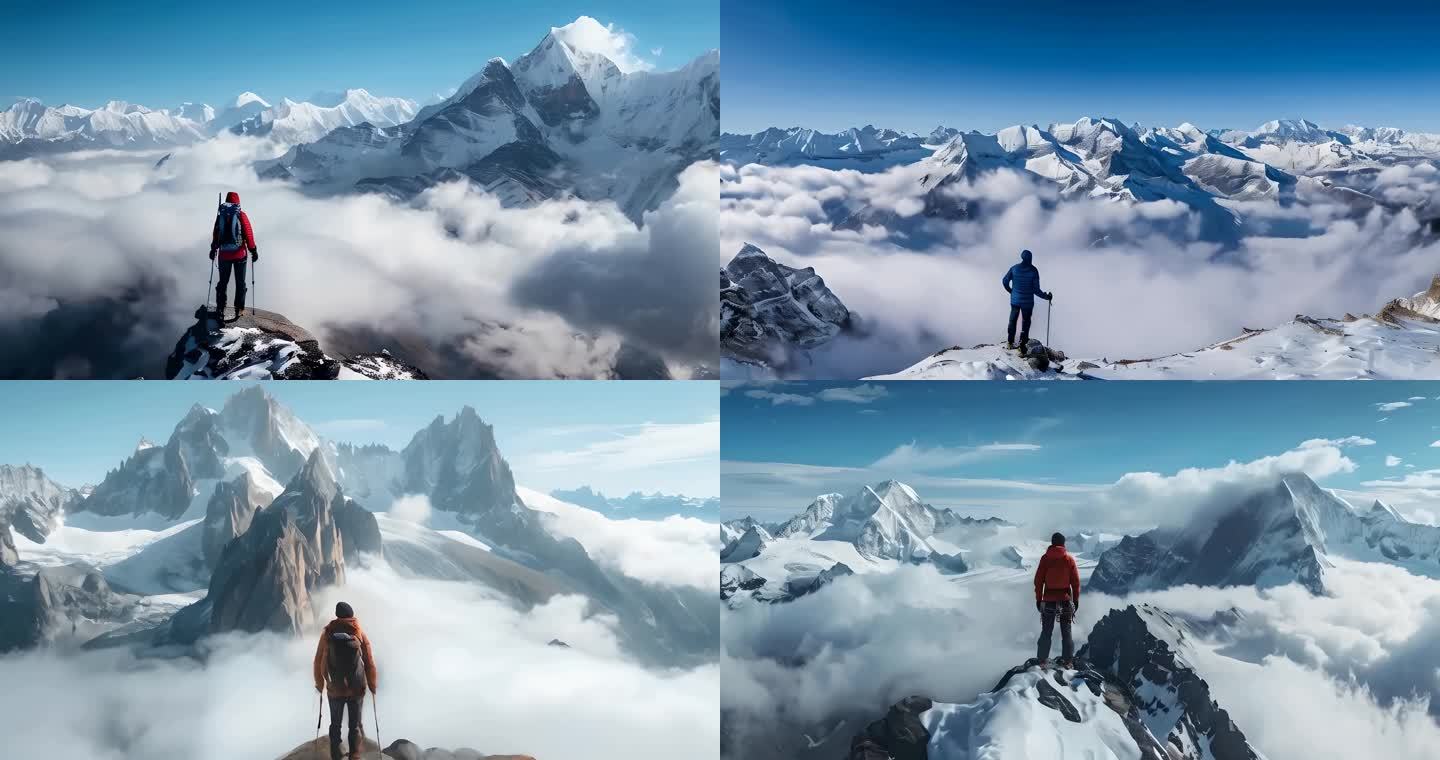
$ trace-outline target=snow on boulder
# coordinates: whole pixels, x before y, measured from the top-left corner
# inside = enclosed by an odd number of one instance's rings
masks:
[[[423,371],[390,355],[388,351],[357,354],[349,358],[335,358],[322,351],[317,337],[277,312],[250,308],[238,317],[231,312],[228,320],[203,306],[195,312],[196,322],[181,337],[167,360],[165,374],[171,379],[428,379]]]

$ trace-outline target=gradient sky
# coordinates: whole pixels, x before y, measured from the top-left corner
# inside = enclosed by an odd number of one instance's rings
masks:
[[[678,382],[438,381],[412,384],[395,382],[268,383],[265,390],[327,438],[355,443],[382,443],[398,450],[437,415],[451,417],[468,403],[496,430],[497,440],[520,485],[544,491],[590,485],[615,496],[639,489],[706,497],[718,496],[718,402],[715,382]],[[0,464],[33,464],[64,485],[95,483],[130,454],[142,436],[162,444],[193,403],[217,409],[243,386],[235,383],[97,382],[12,381],[0,384]]]
[[[250,89],[276,104],[283,96],[301,100],[318,91],[362,87],[374,94],[428,100],[434,92],[452,90],[496,55],[512,61],[532,49],[553,26],[562,26],[585,14],[635,35],[637,53],[661,69],[676,69],[703,51],[719,47],[718,8],[715,0],[667,4],[662,10],[643,0],[531,0],[522,3],[464,0],[313,2],[263,0],[223,3],[159,0],[135,3],[88,0],[61,3],[32,0],[12,0],[3,6],[4,44],[0,46],[0,100],[32,96],[54,106],[67,102],[92,108],[115,98],[162,109],[187,101],[221,105]]]
[[[804,126],[830,131],[868,124],[926,133],[938,124],[990,132],[1013,124],[1073,121],[1082,116],[1110,116],[1145,125],[1175,125],[1188,121],[1205,128],[1253,128],[1270,119],[1303,117],[1332,128],[1351,123],[1440,132],[1440,57],[1434,53],[1440,5],[1283,0],[1276,2],[1085,4],[1039,0],[1021,2],[899,3],[817,0],[722,0],[721,25],[725,45],[723,131],[752,132],[771,126]]]
[[[1150,471],[1168,475],[1187,467],[1216,467],[1281,454],[1310,439],[1362,436],[1376,443],[1343,449],[1358,469],[1319,481],[1325,486],[1359,494],[1375,493],[1365,482],[1440,469],[1440,399],[1440,383],[1287,382],[1147,382],[1027,384],[946,382],[813,384],[729,388],[722,400],[723,512],[726,520],[752,513],[768,520],[797,514],[819,493],[850,490],[891,477],[913,484],[925,500],[973,514],[1000,514],[1009,505],[1073,499],[1090,487],[1110,484],[1128,472]],[[1440,502],[1419,491],[1405,492],[1414,498],[1405,504],[1440,516]],[[907,443],[930,451],[926,460],[904,456]],[[1395,401],[1410,405],[1387,410],[1380,407]],[[881,392],[842,392],[859,386]],[[1404,461],[1387,467],[1386,456]]]

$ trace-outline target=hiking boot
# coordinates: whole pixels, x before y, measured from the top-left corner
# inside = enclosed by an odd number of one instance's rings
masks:
[[[1048,668],[1048,659],[1039,659],[1037,664],[1042,670]]]
[[[1011,351],[1015,350],[1016,347],[1013,341],[1007,341],[1006,345],[1006,349]]]

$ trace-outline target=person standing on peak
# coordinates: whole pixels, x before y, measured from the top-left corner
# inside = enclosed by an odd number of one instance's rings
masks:
[[[329,736],[331,760],[342,760],[340,737],[342,717],[348,709],[348,759],[355,760],[361,759],[362,711],[366,690],[375,693],[377,684],[377,671],[370,641],[361,628],[350,605],[340,601],[335,608],[336,618],[326,625],[321,635],[313,664],[314,684],[317,692],[325,692],[328,697],[330,714]]]
[[[240,207],[240,198],[237,192],[230,191],[218,209],[213,231],[209,258],[213,261],[219,258],[219,281],[216,291],[216,313],[223,320],[227,287],[233,271],[236,279],[235,292],[235,317],[239,317],[244,309],[247,290],[245,277],[247,249],[252,261],[258,261],[258,251],[250,219]]]
[[[1074,647],[1072,636],[1072,622],[1078,610],[1080,591],[1080,580],[1076,561],[1065,548],[1065,536],[1057,531],[1051,538],[1051,545],[1038,562],[1034,578],[1036,609],[1041,614],[1042,631],[1038,641],[1037,658],[1041,667],[1045,667],[1048,662],[1055,622],[1059,617],[1062,639],[1061,667],[1073,666]]]
[[[1053,293],[1041,291],[1039,270],[1032,263],[1033,254],[1028,250],[1023,250],[1020,255],[1021,261],[1010,268],[1002,279],[1002,284],[1010,295],[1011,306],[1007,331],[1007,349],[1016,349],[1015,336],[1017,318],[1021,320],[1020,345],[1021,356],[1026,354],[1032,318],[1035,296],[1048,301],[1053,300]]]

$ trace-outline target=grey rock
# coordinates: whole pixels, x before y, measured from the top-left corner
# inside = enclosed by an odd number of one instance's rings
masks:
[[[232,481],[218,483],[207,506],[207,513],[203,523],[202,551],[207,564],[213,570],[218,563],[224,548],[230,541],[246,532],[252,521],[257,510],[269,503],[269,499],[255,487],[247,472]]]

